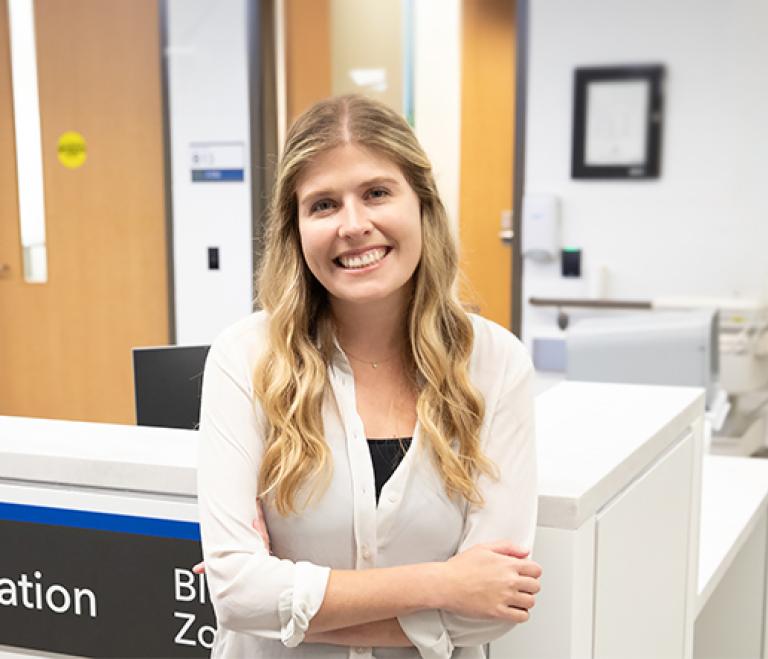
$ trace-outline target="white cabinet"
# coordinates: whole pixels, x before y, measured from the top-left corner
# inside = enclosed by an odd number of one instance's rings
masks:
[[[533,556],[543,566],[542,589],[529,621],[490,645],[490,659],[632,659],[678,659],[691,657],[696,603],[702,447],[703,396],[699,390],[651,387],[565,383],[537,399],[540,457],[540,515]]]
[[[694,465],[694,437],[689,433],[625,491],[598,513],[596,528],[594,606],[595,613],[593,658],[598,659],[648,659],[678,659],[685,656],[689,550],[690,535],[688,521],[692,506],[691,488]]]

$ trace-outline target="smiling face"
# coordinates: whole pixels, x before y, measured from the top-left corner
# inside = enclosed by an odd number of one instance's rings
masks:
[[[398,166],[374,152],[358,145],[347,143],[324,152],[311,163],[302,174],[296,189],[300,238],[303,254],[309,269],[328,292],[332,303],[367,303],[380,301],[403,302],[410,293],[410,281],[422,255],[420,201],[404,177]]]

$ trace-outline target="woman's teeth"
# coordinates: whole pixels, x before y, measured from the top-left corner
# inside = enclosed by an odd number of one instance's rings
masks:
[[[381,260],[386,255],[387,251],[385,248],[376,248],[362,254],[350,256],[340,256],[337,260],[343,268],[352,268],[350,269],[367,267]]]

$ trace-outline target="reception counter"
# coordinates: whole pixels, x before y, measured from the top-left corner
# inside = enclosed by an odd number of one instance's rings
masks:
[[[0,655],[59,653],[74,656],[207,656],[216,627],[202,577],[193,576],[189,568],[201,558],[195,499],[196,432],[8,417],[0,417]],[[699,389],[563,382],[539,395],[536,402],[540,489],[539,521],[534,556],[544,566],[543,587],[530,621],[490,645],[491,659],[518,657],[691,657],[696,612],[702,437],[704,394]]]

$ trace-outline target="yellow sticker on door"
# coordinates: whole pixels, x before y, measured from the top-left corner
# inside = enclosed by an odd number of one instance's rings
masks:
[[[58,152],[58,158],[62,165],[68,168],[73,169],[79,168],[85,162],[87,153],[85,139],[81,134],[75,131],[67,131],[59,137],[57,150]]]

